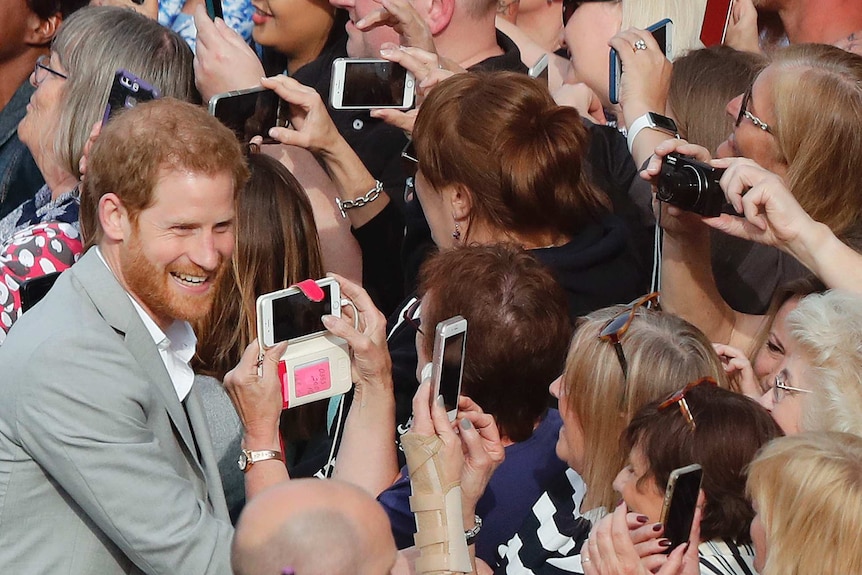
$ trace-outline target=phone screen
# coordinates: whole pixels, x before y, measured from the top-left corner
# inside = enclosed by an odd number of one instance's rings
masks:
[[[460,332],[445,339],[443,346],[443,355],[440,380],[440,394],[443,398],[445,407],[447,412],[457,409],[463,366],[464,353],[466,341],[466,332]]]
[[[398,107],[404,105],[404,95],[407,72],[405,68],[395,63],[386,61],[372,62],[352,62],[348,60],[345,64],[345,75],[343,84],[342,107]]]
[[[732,0],[707,0],[700,37],[702,43],[707,47],[723,44],[732,4]]]
[[[666,55],[667,53],[667,34],[669,29],[668,26],[662,26],[653,31],[652,29],[651,33],[660,47],[662,53]]]
[[[284,115],[287,111],[287,106],[282,107],[282,101],[273,90],[261,90],[247,93],[221,97],[216,103],[213,115],[234,132],[241,142],[247,142],[253,137],[259,135],[264,137],[264,144],[273,142],[268,135],[269,129],[276,126],[281,127],[287,124]]]
[[[300,291],[271,301],[273,321],[273,339],[274,343],[293,339],[326,330],[322,323],[321,316],[332,313],[332,292],[330,286],[322,286],[326,297],[320,302],[311,301]]]
[[[664,536],[671,541],[671,546],[667,549],[668,553],[679,545],[688,541],[698,497],[703,471],[698,465],[697,467],[687,472],[679,474],[675,481],[672,476],[667,489],[672,490],[672,496],[663,514],[665,527]]]
[[[59,276],[61,272],[53,272],[43,276],[32,278],[27,280],[22,283],[20,288],[21,306],[22,313],[26,312],[44,298],[50,290]]]

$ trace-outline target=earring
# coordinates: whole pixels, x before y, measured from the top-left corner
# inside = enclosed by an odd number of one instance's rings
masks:
[[[455,224],[454,231],[452,232],[452,236],[455,241],[459,241],[461,237],[460,225],[456,221]]]

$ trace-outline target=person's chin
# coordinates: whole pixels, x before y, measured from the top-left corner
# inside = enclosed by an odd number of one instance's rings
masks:
[[[719,145],[716,149],[716,158],[722,158],[737,157],[740,155],[733,140],[731,136]]]

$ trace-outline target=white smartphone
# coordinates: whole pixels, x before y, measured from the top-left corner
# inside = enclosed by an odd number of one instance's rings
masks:
[[[330,99],[333,109],[364,109],[385,108],[406,110],[413,106],[415,93],[415,80],[413,74],[397,63],[381,59],[351,58],[340,58],[333,61]]]
[[[547,52],[539,58],[533,66],[529,68],[528,75],[533,78],[537,78],[543,80],[544,84],[548,86],[549,78],[549,73],[548,69],[549,63],[549,58]]]
[[[442,395],[445,408],[449,417],[450,421],[454,421],[458,410],[458,400],[460,393],[465,355],[467,331],[467,320],[460,316],[455,316],[436,324],[435,337],[433,356],[431,366],[431,379],[432,385],[431,402],[435,401],[438,396]]]
[[[325,294],[320,302],[311,301],[299,288],[293,287],[260,296],[257,300],[258,328],[260,341],[265,349],[283,341],[296,342],[306,340],[326,331],[320,317],[328,314],[341,317],[341,294],[339,285],[333,278],[324,278],[316,281]]]
[[[648,27],[646,30],[652,34],[658,44],[660,49],[668,60],[673,61],[674,57],[672,41],[673,23],[670,19],[666,18]],[[621,78],[623,72],[622,63],[618,53],[614,48],[610,48],[610,57],[609,99],[611,103],[615,104],[619,103],[619,99]]]

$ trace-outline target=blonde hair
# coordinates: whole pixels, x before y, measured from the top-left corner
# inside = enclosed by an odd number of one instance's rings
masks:
[[[836,431],[847,432],[862,437],[862,340],[862,296],[838,290],[831,290],[821,294],[812,294],[803,298],[795,309],[787,317],[787,323],[791,336],[800,348],[800,352],[809,365],[809,377],[816,387],[811,394],[805,394],[802,427],[807,431]]]
[[[616,306],[596,311],[585,318],[574,336],[568,355],[562,381],[564,399],[582,427],[585,440],[584,467],[580,472],[588,487],[583,509],[602,506],[611,510],[617,498],[612,487],[613,478],[624,465],[626,454],[620,443],[620,437],[636,411],[647,403],[663,397],[704,376],[711,376],[726,388],[726,379],[720,360],[705,335],[686,321],[668,313],[639,309],[621,341],[628,368],[628,378],[624,374],[612,343],[599,339],[599,333],[623,308]]]
[[[751,464],[748,477],[747,490],[758,512],[766,534],[768,552],[761,575],[845,575],[862,573],[862,546],[859,541],[862,530],[862,438],[851,434],[835,432],[819,432],[798,434],[774,440],[764,448]]]
[[[772,98],[774,105],[774,133],[782,161],[788,166],[787,177],[789,187],[801,205],[814,219],[827,225],[839,236],[862,219],[862,205],[857,188],[862,172],[858,160],[862,155],[862,68],[862,57],[832,46],[812,44],[787,47],[775,53],[771,66],[779,72],[773,75]]]
[[[706,0],[622,0],[622,31],[632,27],[644,29],[667,17],[673,21],[672,44],[673,56],[680,56],[692,49],[702,48],[703,45],[699,38],[706,4]]]

